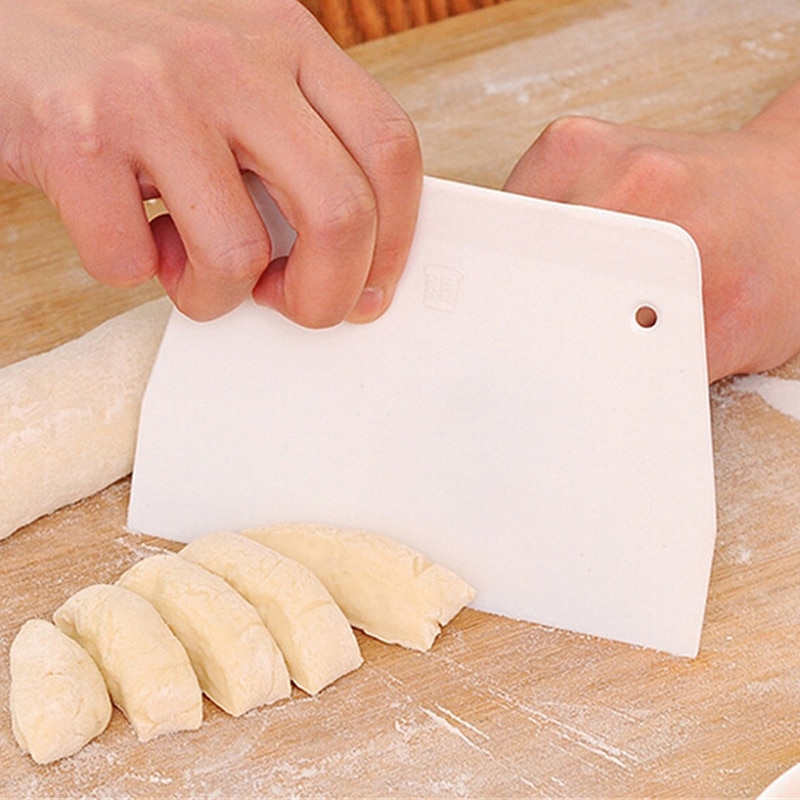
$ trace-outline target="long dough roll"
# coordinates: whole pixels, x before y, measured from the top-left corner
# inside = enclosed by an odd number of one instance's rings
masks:
[[[142,397],[169,314],[169,301],[161,298],[115,317],[79,338],[49,351],[0,369],[0,539],[41,516],[97,492],[131,471]]]

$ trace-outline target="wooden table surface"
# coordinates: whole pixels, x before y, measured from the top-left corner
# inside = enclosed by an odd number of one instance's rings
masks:
[[[711,388],[719,514],[719,532],[701,652],[693,661],[466,610],[448,627],[431,652],[422,655],[361,638],[366,665],[312,700],[297,692],[291,701],[232,720],[208,704],[202,730],[139,744],[121,714],[115,711],[109,730],[77,755],[50,767],[38,767],[19,752],[10,733],[7,650],[19,626],[30,617],[48,617],[68,596],[89,583],[112,580],[139,557],[174,545],[125,533],[127,480],[32,524],[0,544],[0,797],[446,797],[753,796],[800,757],[800,424],[732,381]],[[493,186],[499,186],[516,159],[547,121],[563,113],[583,113],[671,128],[700,129],[737,126],[800,74],[800,4],[795,0],[515,0],[357,47],[350,52],[396,95],[420,127],[428,173]],[[127,292],[100,287],[87,277],[48,202],[29,189],[0,184],[0,367],[74,337],[112,315],[160,293],[155,285]],[[800,362],[776,372],[800,380]]]

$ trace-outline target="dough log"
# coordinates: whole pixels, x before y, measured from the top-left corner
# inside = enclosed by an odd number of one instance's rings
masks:
[[[98,584],[81,590],[66,601],[55,613],[54,620],[57,626],[86,649],[100,668],[114,702],[128,718],[140,741],[147,741],[165,733],[199,728],[202,722],[202,694],[186,652],[154,607],[139,595],[118,586]]]
[[[0,539],[37,518],[94,493],[131,472],[142,397],[171,307],[166,299],[158,299],[112,319],[79,338],[50,351],[0,369]]]
[[[36,763],[44,764],[72,755],[105,730],[111,716],[112,708],[105,682],[96,664],[87,652],[48,621],[36,619],[24,624],[13,641],[10,651],[10,672],[11,678],[9,699],[14,737],[24,752],[29,752]]]
[[[304,564],[318,576],[354,626],[383,641],[424,651],[429,649],[443,626],[474,598],[475,590],[452,571],[429,560],[418,552],[385,536],[369,531],[310,524],[285,524],[243,531],[244,535]]]
[[[202,689],[210,699],[231,715],[238,716],[258,706],[268,704],[290,696],[288,669],[274,639],[253,607],[224,580],[178,555],[165,554],[148,557],[137,563],[119,578],[118,584],[141,595],[154,605],[186,649]]]
[[[304,566],[249,538],[233,533],[219,533],[205,536],[193,541],[180,551],[179,555],[220,576],[255,607],[283,653],[292,681],[309,694],[315,694],[343,675],[356,669],[363,661],[359,647],[349,622],[320,580]]]

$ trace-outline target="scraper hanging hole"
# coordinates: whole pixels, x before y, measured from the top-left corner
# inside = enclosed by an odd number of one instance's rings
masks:
[[[654,327],[658,321],[658,314],[656,310],[652,305],[644,304],[637,308],[634,317],[638,326],[644,329],[649,329]]]

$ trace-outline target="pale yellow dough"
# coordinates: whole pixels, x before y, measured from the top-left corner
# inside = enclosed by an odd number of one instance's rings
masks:
[[[0,369],[0,540],[18,528],[65,505],[93,494],[131,471],[142,398],[171,307],[168,300],[156,300],[114,318],[77,339],[52,350]]]
[[[86,649],[100,667],[113,700],[129,720],[140,741],[147,741],[157,736],[175,731],[198,729],[202,722],[202,695],[186,651],[153,606],[138,594],[118,586],[99,584],[84,588],[67,600],[53,615],[57,626]]]
[[[284,524],[243,531],[244,535],[304,564],[319,577],[352,625],[381,640],[424,651],[429,649],[443,626],[474,598],[475,590],[452,571],[431,561],[418,552],[386,536],[370,531],[311,524]]]
[[[10,651],[10,690],[9,699],[13,734],[23,752],[29,752],[36,763],[45,764],[72,755],[105,730],[112,712],[108,691],[99,669],[89,654],[74,641],[46,620],[34,619],[24,624],[13,641]]]
[[[118,584],[143,596],[156,607],[187,651],[202,689],[210,699],[231,715],[238,716],[258,706],[273,703],[290,695],[290,682],[285,662],[273,638],[254,607],[220,577],[175,554],[154,555],[137,563],[119,578]]]
[[[179,555],[220,576],[255,607],[283,653],[292,681],[307,693],[314,694],[343,675],[359,667],[363,660],[355,637],[348,621],[320,580],[304,566],[249,538],[233,533],[218,533],[205,536],[192,542],[180,551]]]

